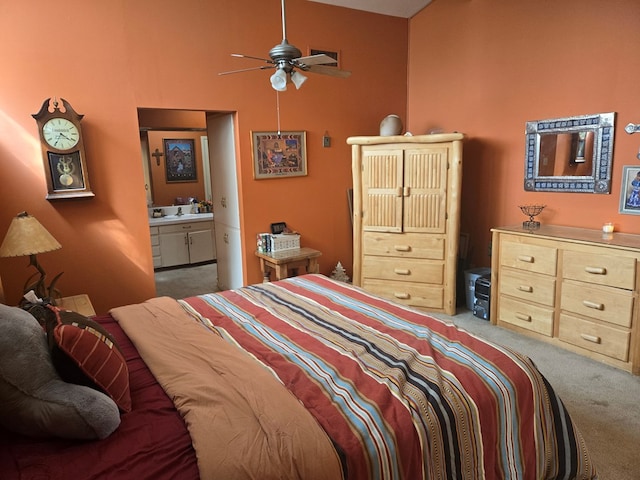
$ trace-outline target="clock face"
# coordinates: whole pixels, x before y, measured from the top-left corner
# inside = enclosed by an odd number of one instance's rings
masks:
[[[45,141],[53,148],[60,150],[68,150],[76,146],[80,139],[80,134],[76,125],[68,119],[62,118],[52,118],[45,123],[42,130]]]

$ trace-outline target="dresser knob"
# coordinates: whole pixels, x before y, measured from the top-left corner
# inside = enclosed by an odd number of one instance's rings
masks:
[[[585,340],[593,343],[600,344],[601,342],[601,338],[597,336],[581,333],[580,336]]]
[[[592,302],[585,300],[581,303],[583,303],[583,305],[589,308],[602,311],[604,310],[604,304]]]
[[[590,267],[588,266],[584,268],[586,272],[592,274],[602,275],[606,275],[607,271],[606,268],[602,267]]]

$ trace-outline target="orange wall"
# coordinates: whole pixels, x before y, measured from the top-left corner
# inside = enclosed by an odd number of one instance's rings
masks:
[[[308,177],[253,181],[250,130],[277,130],[276,95],[270,86],[268,70],[219,77],[218,72],[256,66],[254,61],[230,57],[233,52],[263,57],[281,39],[280,2],[273,0],[202,1],[198,0],[139,0],[135,2],[59,1],[32,0],[28,2],[4,2],[0,8],[0,45],[5,45],[2,60],[6,66],[0,78],[0,233],[3,237],[12,218],[23,209],[36,216],[64,247],[38,257],[49,274],[65,271],[58,284],[64,295],[88,293],[97,311],[154,297],[155,291],[139,139],[137,108],[155,108],[237,112],[236,120],[246,284],[262,280],[254,253],[256,233],[267,229],[271,222],[283,220],[302,233],[302,244],[322,250],[321,272],[329,274],[339,259],[346,267],[352,263],[351,231],[345,191],[351,186],[350,151],[344,140],[350,135],[376,135],[380,120],[389,113],[406,113],[408,21],[300,0],[287,1],[287,38],[306,54],[309,47],[340,50],[342,67],[354,73],[348,80],[312,75],[300,91],[291,87],[279,97],[282,130],[307,130]],[[64,97],[83,118],[89,176],[95,199],[48,201],[35,121],[31,117],[47,97]],[[0,275],[8,303],[17,303],[29,271],[27,258],[0,259]],[[326,131],[332,138],[332,148],[323,148],[321,140]]]
[[[640,233],[640,216],[618,214],[623,165],[640,166],[637,156],[640,145],[640,134],[629,135],[623,130],[626,123],[640,123],[640,57],[636,51],[640,41],[640,3],[636,0],[564,0],[560,2],[542,2],[535,0],[436,0],[410,21],[409,62],[408,128],[415,134],[426,133],[435,128],[464,132],[469,138],[465,145],[461,229],[469,233],[476,266],[489,266],[490,227],[518,224],[525,219],[517,206],[524,203],[540,203],[548,205],[539,218],[544,223],[599,229],[604,222],[613,222],[619,232]],[[525,121],[612,111],[617,112],[613,168],[611,195],[567,193],[524,192]]]

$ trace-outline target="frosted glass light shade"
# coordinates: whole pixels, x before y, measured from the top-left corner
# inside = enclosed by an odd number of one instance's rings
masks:
[[[278,91],[286,91],[287,87],[286,85],[287,81],[287,75],[285,71],[278,68],[275,73],[270,77],[271,84],[274,89]]]

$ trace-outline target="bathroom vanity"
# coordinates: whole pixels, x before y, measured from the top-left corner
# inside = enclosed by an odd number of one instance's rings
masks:
[[[150,217],[149,219],[154,268],[158,268],[199,263],[216,260],[213,213],[202,213],[200,214],[168,215],[156,218]]]

